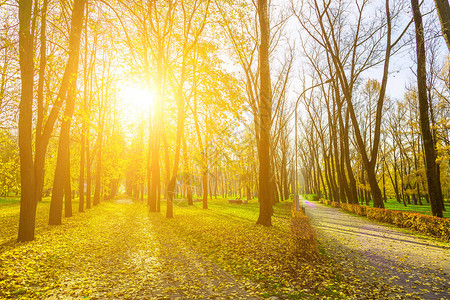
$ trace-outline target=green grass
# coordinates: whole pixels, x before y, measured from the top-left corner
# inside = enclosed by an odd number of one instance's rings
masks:
[[[421,214],[431,215],[431,209],[430,205],[425,203],[422,205],[407,204],[406,208],[403,204],[404,203],[399,203],[394,199],[388,199],[388,200],[385,204],[385,208],[391,210],[403,211],[412,212],[423,213]],[[445,205],[444,217],[449,218],[450,218],[450,205]],[[425,202],[425,200],[422,201]]]
[[[4,205],[17,204],[20,202],[20,197],[18,196],[14,196],[10,197],[0,197],[0,206]]]

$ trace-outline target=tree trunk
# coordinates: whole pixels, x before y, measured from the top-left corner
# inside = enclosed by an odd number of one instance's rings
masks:
[[[59,139],[57,159],[53,185],[49,216],[49,225],[62,225],[62,213],[64,189],[67,179],[67,173],[70,169],[70,163],[69,159],[70,155],[70,130],[72,117],[75,106],[76,73],[74,73],[71,85],[68,92],[66,103],[66,107],[64,113],[64,117],[61,123],[60,135]],[[77,65],[78,61],[76,61]]]
[[[42,134],[42,130],[44,119],[44,88],[45,70],[47,62],[46,47],[46,18],[48,5],[48,1],[44,0],[41,12],[40,44],[40,52],[39,75],[38,83],[37,100],[37,110],[36,133],[37,138]],[[42,201],[42,196],[43,184],[41,185],[36,185],[36,201]],[[44,174],[42,173],[42,178],[44,178]],[[38,1],[35,1],[36,5],[37,5]],[[43,168],[42,172],[44,172]]]
[[[86,169],[87,167],[86,174],[86,209],[90,209],[91,207],[91,187],[92,183],[91,168],[91,159],[89,142],[89,138],[87,138],[86,141]]]
[[[69,85],[66,97],[65,92],[62,96],[61,99],[66,98],[66,105],[64,114],[64,118],[61,123],[60,135],[58,149],[57,163],[55,171],[55,177],[53,186],[53,190],[49,216],[49,225],[60,225],[62,214],[62,202],[64,185],[67,178],[66,174],[70,167],[69,155],[70,141],[70,129],[72,117],[74,111],[76,95],[76,84],[78,69],[80,41],[81,33],[83,26],[85,0],[76,0],[73,7],[70,37],[69,44],[69,60],[65,68],[70,70],[68,81]]]
[[[450,52],[450,6],[448,0],[435,0],[435,3],[439,17],[442,29],[442,32],[448,48]]]
[[[153,131],[150,124],[149,136],[150,144],[152,144],[151,151],[151,186],[149,185],[148,199],[150,212],[160,211],[159,207],[161,182],[160,179],[160,138],[161,138],[163,122],[162,117],[164,103],[163,100],[164,95],[162,90],[163,80],[163,55],[164,48],[161,40],[158,43],[158,50],[156,80],[157,93],[156,98],[158,101],[155,106],[153,117],[154,122]]]
[[[86,149],[86,122],[87,106],[88,74],[88,37],[88,31],[87,27],[88,17],[88,4],[86,3],[85,31],[84,40],[85,43],[83,76],[84,78],[83,82],[84,84],[83,105],[82,110],[81,140],[80,142],[81,146],[80,153],[80,162],[79,185],[79,206],[78,211],[83,213],[84,209],[85,187],[85,169],[86,161],[85,163]]]
[[[203,192],[202,196],[203,200],[203,209],[208,209],[207,199],[208,195],[208,172],[207,167],[203,166],[202,175],[202,182]],[[202,159],[203,163],[204,165],[206,162],[206,158]],[[205,157],[205,155],[203,151],[202,153],[202,157]]]
[[[40,200],[41,196],[40,192],[44,181],[44,173],[45,157],[48,144],[52,134],[54,125],[58,117],[60,108],[62,105],[72,80],[73,76],[77,73],[79,56],[80,40],[81,32],[83,25],[84,11],[84,7],[86,0],[75,0],[73,7],[71,25],[69,37],[69,55],[59,90],[54,104],[43,128],[42,134],[38,132],[36,136],[35,148],[34,179],[36,187],[35,194],[36,200]]]
[[[21,188],[20,213],[18,237],[18,241],[30,241],[34,239],[36,210],[35,191],[35,186],[33,170],[32,131],[33,81],[34,74],[33,49],[33,34],[30,27],[32,12],[32,1],[19,0],[19,56],[21,80],[21,92],[19,108],[19,145]]]
[[[436,155],[436,151],[434,147],[428,112],[428,102],[426,88],[426,72],[425,43],[421,12],[418,0],[411,0],[416,33],[417,72],[418,92],[419,107],[420,125],[425,153],[426,168],[426,172],[431,205],[432,215],[439,217],[443,217],[443,211],[440,203],[443,202],[437,177]]]
[[[99,204],[100,202],[101,179],[102,161],[101,163],[102,155],[102,151],[103,135],[102,128],[100,128],[100,130],[97,143],[98,145],[97,151],[96,170],[95,175],[96,173],[95,180],[95,186],[93,204],[95,206]]]
[[[181,77],[177,93],[177,132],[176,137],[175,156],[172,176],[167,187],[168,189],[167,209],[166,214],[166,218],[173,218],[173,196],[175,192],[176,184],[178,173],[179,164],[181,153],[182,141],[184,133],[185,110],[185,106],[183,96],[183,88],[185,73],[185,62],[186,58],[184,56],[183,59],[181,74]],[[166,171],[170,174],[170,170]]]
[[[84,120],[82,126],[81,140],[80,161],[79,185],[79,206],[78,211],[83,213],[84,209],[84,205],[85,187],[85,177],[84,179],[85,171],[85,154],[86,150],[85,145],[85,127]]]
[[[271,118],[271,111],[272,97],[270,73],[269,58],[269,49],[270,33],[268,7],[267,0],[258,0],[258,12],[261,35],[259,56],[260,76],[259,122],[260,130],[259,153],[259,161],[260,165],[259,172],[259,192],[260,208],[257,223],[266,226],[271,226],[271,218],[273,211],[271,200],[271,193],[270,177],[271,173],[270,154],[270,140]]]
[[[185,167],[185,178],[186,192],[186,196],[188,204],[189,205],[193,205],[192,191],[191,187],[189,162],[188,159],[187,147],[185,135],[183,138],[183,156]]]
[[[341,134],[343,134],[342,143],[341,147],[343,147],[343,152],[341,156],[343,156],[345,161],[345,166],[347,171],[347,175],[349,180],[349,203],[354,204],[359,204],[356,185],[356,180],[353,171],[350,159],[349,140],[349,117],[347,112],[345,126],[341,116],[339,116],[340,120]]]
[[[71,184],[70,163],[70,151],[66,154],[68,154],[67,160],[68,160],[67,166],[65,183],[64,188],[64,196],[65,204],[64,202],[65,213],[65,217],[71,217],[72,215],[72,193]]]

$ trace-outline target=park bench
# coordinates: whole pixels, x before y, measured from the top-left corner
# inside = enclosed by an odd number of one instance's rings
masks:
[[[243,203],[241,199],[230,199],[228,200],[230,204],[241,204]]]

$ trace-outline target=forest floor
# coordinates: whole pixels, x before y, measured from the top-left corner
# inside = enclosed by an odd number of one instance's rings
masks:
[[[433,239],[416,235],[406,231],[386,226],[358,216],[352,215],[336,208],[305,200],[303,204],[309,217],[328,256],[332,257],[341,273],[352,278],[354,282],[370,283],[373,287],[374,296],[384,289],[388,291],[387,295],[393,297],[400,297],[410,299],[450,299],[450,248],[448,244],[438,242]],[[366,292],[355,289],[355,296],[362,292],[361,297],[365,297]]]
[[[16,232],[10,227],[17,223],[17,203],[9,203],[0,206],[0,213],[5,221],[0,228],[0,289],[0,298],[43,299],[245,299],[277,297],[273,299],[302,298],[313,299],[347,297],[350,287],[337,281],[338,277],[327,260],[310,262],[292,255],[290,233],[290,203],[280,203],[276,205],[272,228],[256,225],[259,204],[254,200],[244,205],[232,205],[224,200],[209,201],[209,210],[203,210],[200,202],[191,207],[182,201],[175,201],[175,218],[165,219],[165,205],[162,201],[162,213],[149,213],[145,204],[127,199],[119,199],[101,204],[83,213],[76,213],[73,217],[64,219],[61,226],[45,226],[48,202],[39,203],[37,223],[38,232],[34,241],[25,243],[15,242]]]
[[[62,226],[47,226],[48,200],[38,204],[37,226],[38,230],[34,242],[16,243],[18,212],[17,201],[0,205],[1,226],[0,231],[0,298],[41,299],[261,299],[368,299],[448,297],[448,250],[430,241],[412,237],[385,227],[372,230],[372,226],[379,226],[361,218],[351,216],[340,211],[318,205],[313,209],[307,208],[318,231],[324,256],[312,262],[292,253],[290,201],[274,205],[273,227],[266,227],[254,224],[258,215],[259,203],[254,200],[242,205],[233,205],[224,200],[208,201],[209,209],[203,210],[201,202],[189,207],[185,201],[175,201],[174,219],[165,218],[165,202],[162,202],[162,213],[149,213],[145,204],[124,198],[113,201],[105,202],[83,213],[75,213],[73,217],[64,219]],[[401,240],[404,246],[396,246]],[[441,255],[434,259],[431,255]]]
[[[212,298],[224,295],[234,298],[257,299],[236,280],[209,260],[205,259],[188,244],[175,237],[169,228],[157,228],[152,220],[148,218],[147,207],[128,199],[121,199],[114,202],[103,203],[85,214],[78,214],[63,225],[50,227],[37,236],[35,241],[28,243],[9,243],[1,250],[0,261],[0,298],[79,299],[83,298],[96,299],[177,299]]]

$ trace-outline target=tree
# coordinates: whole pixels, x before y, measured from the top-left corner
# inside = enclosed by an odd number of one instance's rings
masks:
[[[385,94],[389,72],[389,64],[393,49],[397,50],[409,24],[400,32],[395,40],[391,41],[392,29],[401,6],[397,6],[391,11],[389,1],[385,1],[383,12],[385,18],[379,18],[377,14],[369,18],[370,6],[370,0],[352,2],[314,1],[306,2],[310,7],[309,11],[304,8],[295,13],[299,22],[313,41],[326,51],[327,62],[330,66],[329,77],[333,77],[333,85],[336,94],[335,99],[343,98],[352,126],[352,130],[356,143],[374,200],[374,207],[384,207],[381,192],[377,180],[376,168],[380,141],[381,123]],[[364,72],[369,69],[383,64],[383,74],[374,111],[375,116],[372,137],[369,142],[364,142],[364,133],[357,114],[358,105],[357,97],[354,93]],[[349,194],[353,202],[355,198],[353,191],[354,187],[352,182]],[[337,100],[338,106],[343,107]],[[348,171],[350,165],[346,163]],[[337,111],[342,112],[342,108]]]
[[[257,223],[266,226],[271,226],[271,217],[273,213],[271,194],[270,178],[271,174],[270,142],[271,116],[272,97],[269,58],[269,43],[270,39],[269,26],[269,13],[267,0],[258,0],[258,13],[261,36],[259,49],[260,79],[259,116],[259,120],[255,118],[255,122],[259,122],[260,131],[259,150],[259,185],[260,189],[259,194],[260,208]]]
[[[89,5],[90,4],[86,3],[85,8],[86,10],[85,15],[85,24],[84,28],[85,32],[84,39],[84,47],[83,82],[84,86],[83,91],[83,100],[81,112],[81,116],[82,122],[81,126],[80,157],[80,161],[79,182],[78,186],[79,200],[79,206],[78,211],[83,213],[85,204],[85,177],[86,155],[86,130],[87,108],[88,86],[88,74],[89,76],[88,67],[88,27]]]
[[[418,0],[411,0],[411,5],[413,13],[415,27],[416,41],[417,69],[417,75],[418,97],[419,105],[420,125],[425,153],[426,172],[431,206],[432,213],[434,216],[443,217],[443,202],[442,195],[437,177],[436,154],[436,150],[434,146],[432,133],[430,127],[429,112],[426,82],[426,63],[425,42],[422,17]]]
[[[442,33],[446,42],[447,46],[450,52],[450,6],[448,0],[435,0],[435,3],[436,7],[439,17],[442,29]]]
[[[67,94],[60,95],[66,99],[66,107],[63,120],[61,126],[58,150],[58,157],[53,188],[52,198],[49,217],[49,225],[61,225],[63,191],[68,177],[67,172],[70,172],[70,163],[69,156],[71,120],[74,112],[76,93],[76,87],[78,68],[81,34],[82,31],[86,0],[75,0],[72,13],[71,27],[69,43],[70,45],[69,49],[70,55],[69,60],[67,65],[70,69],[69,78],[70,85],[66,91]]]
[[[21,191],[20,214],[18,238],[19,241],[30,241],[34,239],[36,206],[35,195],[35,186],[34,175],[32,171],[34,169],[32,145],[32,115],[33,93],[34,80],[33,43],[34,38],[31,26],[32,16],[32,0],[19,0],[19,52],[21,83],[20,109],[19,116],[19,147],[21,180]]]
[[[184,135],[185,109],[185,100],[183,96],[187,70],[187,65],[190,52],[194,49],[205,26],[209,8],[210,1],[208,0],[205,5],[203,16],[197,24],[195,22],[195,14],[201,12],[200,9],[201,2],[195,1],[190,5],[184,1],[181,2],[183,13],[183,32],[181,49],[182,49],[181,58],[182,56],[180,75],[178,86],[176,90],[177,116],[176,144],[175,147],[175,157],[172,171],[172,175],[170,175],[170,166],[167,166],[167,171],[169,174],[169,181],[167,184],[167,210],[166,217],[170,218],[173,217],[173,203],[172,201],[175,190],[181,152],[182,143],[182,139]],[[166,153],[168,150],[166,147]]]

